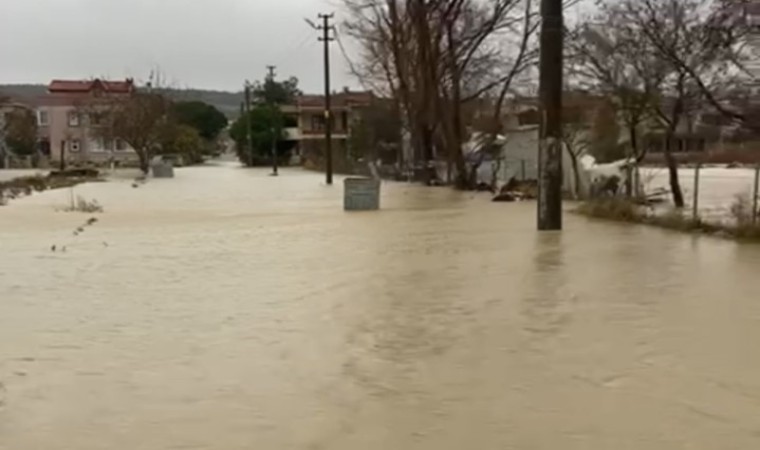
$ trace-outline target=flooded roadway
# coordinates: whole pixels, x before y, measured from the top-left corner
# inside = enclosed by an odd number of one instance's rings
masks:
[[[0,444],[2,450],[273,449],[340,450],[635,449],[746,450],[760,447],[760,247],[707,238],[697,238],[650,228],[604,224],[569,215],[563,234],[534,233],[534,204],[490,204],[488,197],[399,184],[384,184],[383,211],[346,215],[341,209],[341,188],[322,186],[318,175],[288,169],[277,179],[266,173],[223,166],[182,169],[175,180],[155,180],[136,190],[125,181],[79,186],[75,191],[106,206],[99,222],[76,238],[70,232],[90,216],[54,211],[68,201],[68,191],[47,192],[0,208]],[[66,253],[49,251],[52,244],[68,246]]]

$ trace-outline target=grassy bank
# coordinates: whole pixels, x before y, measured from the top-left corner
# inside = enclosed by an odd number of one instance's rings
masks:
[[[38,175],[18,177],[7,181],[0,182],[0,206],[5,204],[10,200],[30,195],[35,192],[40,192],[52,189],[56,189],[72,187],[82,183],[101,180],[96,175],[90,174],[81,174],[69,175],[65,174],[54,175]]]
[[[753,223],[752,218],[752,207],[748,199],[738,198],[731,208],[731,219],[722,223],[706,222],[699,217],[695,218],[685,210],[680,210],[673,208],[666,210],[657,210],[651,207],[641,205],[629,199],[619,198],[607,198],[588,201],[583,203],[575,209],[576,213],[590,217],[621,222],[644,224],[684,232],[705,234],[741,240],[760,242],[760,221]]]

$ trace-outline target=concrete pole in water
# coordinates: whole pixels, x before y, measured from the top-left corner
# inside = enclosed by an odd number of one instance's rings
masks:
[[[755,170],[754,187],[753,192],[752,209],[753,207],[752,214],[752,224],[755,225],[757,224],[758,210],[758,200],[760,196],[760,166],[756,166]]]
[[[324,112],[325,124],[325,151],[326,173],[326,184],[332,185],[333,177],[332,144],[332,128],[331,97],[329,44],[333,39],[330,35],[330,31],[334,28],[330,25],[330,21],[333,17],[333,14],[319,14],[319,18],[323,20],[323,25],[319,27],[323,32],[323,36],[319,39],[324,43],[324,71],[325,93],[325,108]]]
[[[563,0],[542,0],[541,7],[542,19],[540,41],[540,85],[541,123],[539,140],[538,209],[538,230],[562,230],[562,224],[562,102],[563,60]]]
[[[694,188],[693,197],[693,205],[692,220],[696,223],[699,219],[699,193],[700,177],[701,163],[697,163],[695,170]]]

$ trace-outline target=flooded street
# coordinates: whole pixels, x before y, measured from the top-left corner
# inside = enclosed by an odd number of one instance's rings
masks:
[[[68,189],[35,195],[0,209],[0,450],[154,450],[158,449],[451,450],[555,450],[637,449],[743,450],[760,448],[760,247],[648,228],[595,222],[568,214],[563,234],[535,233],[535,203],[491,204],[489,196],[402,184],[384,183],[381,212],[344,214],[341,186],[324,187],[322,175],[290,169],[273,179],[266,170],[248,170],[222,165],[180,169],[175,180],[154,180],[134,190],[128,179],[78,186],[74,192],[106,207],[98,222],[76,238],[71,232],[91,216],[55,211],[69,201]]]

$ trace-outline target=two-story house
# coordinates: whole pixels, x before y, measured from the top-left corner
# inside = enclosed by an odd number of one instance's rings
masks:
[[[282,105],[281,110],[285,117],[287,139],[297,143],[295,152],[306,166],[321,167],[324,163],[326,133],[328,121],[325,114],[325,97],[320,95],[300,95],[293,105]],[[331,118],[330,123],[332,134],[332,154],[337,166],[348,157],[352,124],[356,121],[361,110],[367,107],[372,103],[373,97],[370,92],[354,92],[345,90],[331,96]]]
[[[41,151],[50,155],[52,162],[64,160],[71,163],[93,163],[98,164],[110,161],[122,162],[136,160],[136,155],[122,139],[104,139],[96,127],[101,126],[99,115],[90,112],[97,110],[98,101],[132,95],[135,90],[134,80],[113,81],[94,79],[92,80],[53,80],[48,87],[48,93],[36,102]]]

